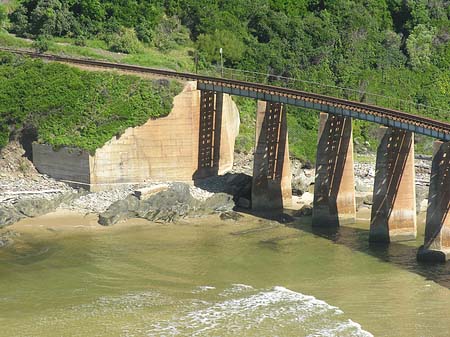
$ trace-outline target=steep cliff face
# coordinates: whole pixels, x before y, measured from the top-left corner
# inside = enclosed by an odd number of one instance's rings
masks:
[[[89,182],[91,190],[104,189],[119,183],[137,183],[147,181],[191,181],[198,167],[200,108],[200,91],[197,90],[195,82],[188,82],[181,93],[174,98],[174,104],[171,113],[166,117],[148,120],[144,125],[128,129],[118,138],[113,138],[88,158],[77,156],[76,160],[88,160],[89,174]],[[219,173],[224,173],[232,168],[233,163],[234,143],[239,131],[239,111],[229,95],[224,95],[223,104]],[[67,159],[67,151],[62,150],[49,152],[47,146],[44,157],[41,145],[35,144],[33,157],[35,164],[39,171],[55,178],[77,181],[77,177],[60,176],[60,172],[66,172],[71,170],[64,170],[65,163],[71,163]],[[54,170],[55,164],[59,170]],[[65,160],[61,160],[63,153]]]

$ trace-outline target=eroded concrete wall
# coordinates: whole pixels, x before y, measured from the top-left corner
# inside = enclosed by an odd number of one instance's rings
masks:
[[[181,93],[174,98],[174,106],[170,114],[166,117],[150,120],[140,127],[130,128],[118,139],[113,139],[96,151],[95,156],[91,158],[91,184],[100,186],[109,184],[122,183],[142,182],[148,180],[175,181],[191,181],[198,167],[199,127],[200,109],[200,92],[196,88],[196,82],[188,82]],[[235,139],[239,131],[239,111],[229,95],[224,95],[219,173],[223,173],[232,168]]]
[[[180,94],[174,98],[174,106],[170,114],[166,117],[150,120],[141,126],[127,129],[118,139],[112,139],[99,149],[91,159],[91,184],[99,185],[122,183],[142,182],[150,179],[155,180],[190,180],[193,172],[197,166],[198,145],[199,91],[196,90],[195,83],[188,83]]]

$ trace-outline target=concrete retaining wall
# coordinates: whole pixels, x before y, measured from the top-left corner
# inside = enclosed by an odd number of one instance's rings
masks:
[[[51,146],[44,144],[39,144],[35,143],[32,145],[33,157],[33,162],[37,170],[40,172],[48,175],[55,179],[72,181],[82,184],[90,184],[90,156],[88,152],[75,148],[62,148],[58,150],[54,150]]]

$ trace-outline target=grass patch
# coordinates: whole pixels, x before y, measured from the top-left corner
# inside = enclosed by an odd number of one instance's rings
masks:
[[[0,46],[7,47],[27,48],[31,47],[32,42],[28,40],[20,38],[15,37],[14,35],[10,34],[5,31],[0,30]]]
[[[240,97],[233,97],[233,99],[237,105],[240,113],[240,125],[239,134],[237,138],[236,137],[235,150],[238,152],[250,153],[253,152],[255,144],[255,135],[256,113],[257,106],[256,105],[256,100]]]

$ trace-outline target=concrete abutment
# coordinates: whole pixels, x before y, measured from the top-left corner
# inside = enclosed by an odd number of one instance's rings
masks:
[[[197,173],[206,176],[213,174],[223,174],[231,169],[233,165],[234,143],[239,130],[239,112],[230,95],[212,92],[202,92],[198,90],[196,82],[187,82],[182,92],[174,98],[172,110],[168,116],[148,120],[145,124],[128,129],[118,138],[114,137],[92,155],[83,150],[64,148],[55,151],[49,145],[33,144],[33,161],[38,171],[54,178],[64,180],[92,191],[107,190],[122,184],[136,184],[148,181],[177,181],[192,182]],[[201,120],[201,102],[207,105],[203,115],[205,119]],[[200,128],[204,126],[202,135]]]

